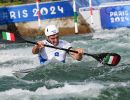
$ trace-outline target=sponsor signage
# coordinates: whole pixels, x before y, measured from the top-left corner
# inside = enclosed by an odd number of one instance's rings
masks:
[[[101,25],[103,29],[109,29],[121,27],[130,27],[130,5],[119,5],[121,6],[117,6],[105,7],[101,8],[100,12],[101,20]]]
[[[1,26],[3,24],[11,23],[22,22],[34,21],[38,20],[38,12],[35,2],[34,4],[28,5],[15,6],[7,7],[1,7],[0,10],[0,22]],[[45,3],[41,3],[39,4],[40,10],[40,19],[42,20],[46,19],[59,18],[73,16],[73,9],[69,1],[63,1],[61,2],[55,2]]]

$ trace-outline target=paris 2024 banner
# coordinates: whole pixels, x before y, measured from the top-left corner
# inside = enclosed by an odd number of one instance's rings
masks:
[[[121,5],[117,6],[113,6],[105,7],[101,8],[100,12],[101,20],[101,25],[103,29],[110,29],[122,27],[130,27],[130,5]]]
[[[38,10],[35,3],[34,4],[30,4],[17,6],[3,7],[0,8],[0,25],[11,23],[24,22],[32,21],[36,21],[38,18]],[[41,3],[39,4],[40,12],[40,19],[42,20],[55,18],[59,18],[73,16],[73,9],[71,4],[69,4],[71,3],[67,1],[64,1],[60,2],[55,2],[45,3]]]

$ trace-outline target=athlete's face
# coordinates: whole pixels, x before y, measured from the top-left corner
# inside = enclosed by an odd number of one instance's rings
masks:
[[[55,46],[57,46],[59,43],[59,35],[57,34],[53,35],[47,37],[49,42]]]

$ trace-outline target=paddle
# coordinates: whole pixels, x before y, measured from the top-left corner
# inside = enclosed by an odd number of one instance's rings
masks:
[[[101,63],[105,65],[112,66],[116,66],[119,62],[121,58],[122,57],[118,54],[114,53],[107,53],[93,54],[85,53],[82,55],[85,55],[90,56],[94,58]],[[20,34],[16,34],[7,32],[3,30],[1,31],[0,32],[0,42],[5,43],[27,43],[36,44],[38,43],[26,40],[23,38],[22,37]],[[56,49],[63,50],[67,52],[71,52],[78,53],[77,51],[67,49],[58,47],[56,47],[48,45],[45,44],[46,47],[48,47]]]

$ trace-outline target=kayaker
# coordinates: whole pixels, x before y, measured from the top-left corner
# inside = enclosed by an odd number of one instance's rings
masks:
[[[42,41],[38,41],[37,44],[38,45],[35,45],[32,49],[32,53],[34,54],[38,54],[40,62],[40,64],[42,64],[46,61],[53,60],[51,59],[56,59],[61,62],[65,62],[66,56],[67,53],[70,55],[71,55],[72,58],[79,61],[82,59],[83,53],[84,50],[81,48],[73,49],[70,43],[64,40],[60,40],[59,37],[59,29],[54,25],[48,25],[45,29],[45,33],[46,39]],[[73,50],[78,51],[78,53],[67,52],[66,53],[66,51],[53,48],[47,47],[44,46],[44,44],[52,46],[57,47],[68,49],[72,49]]]

